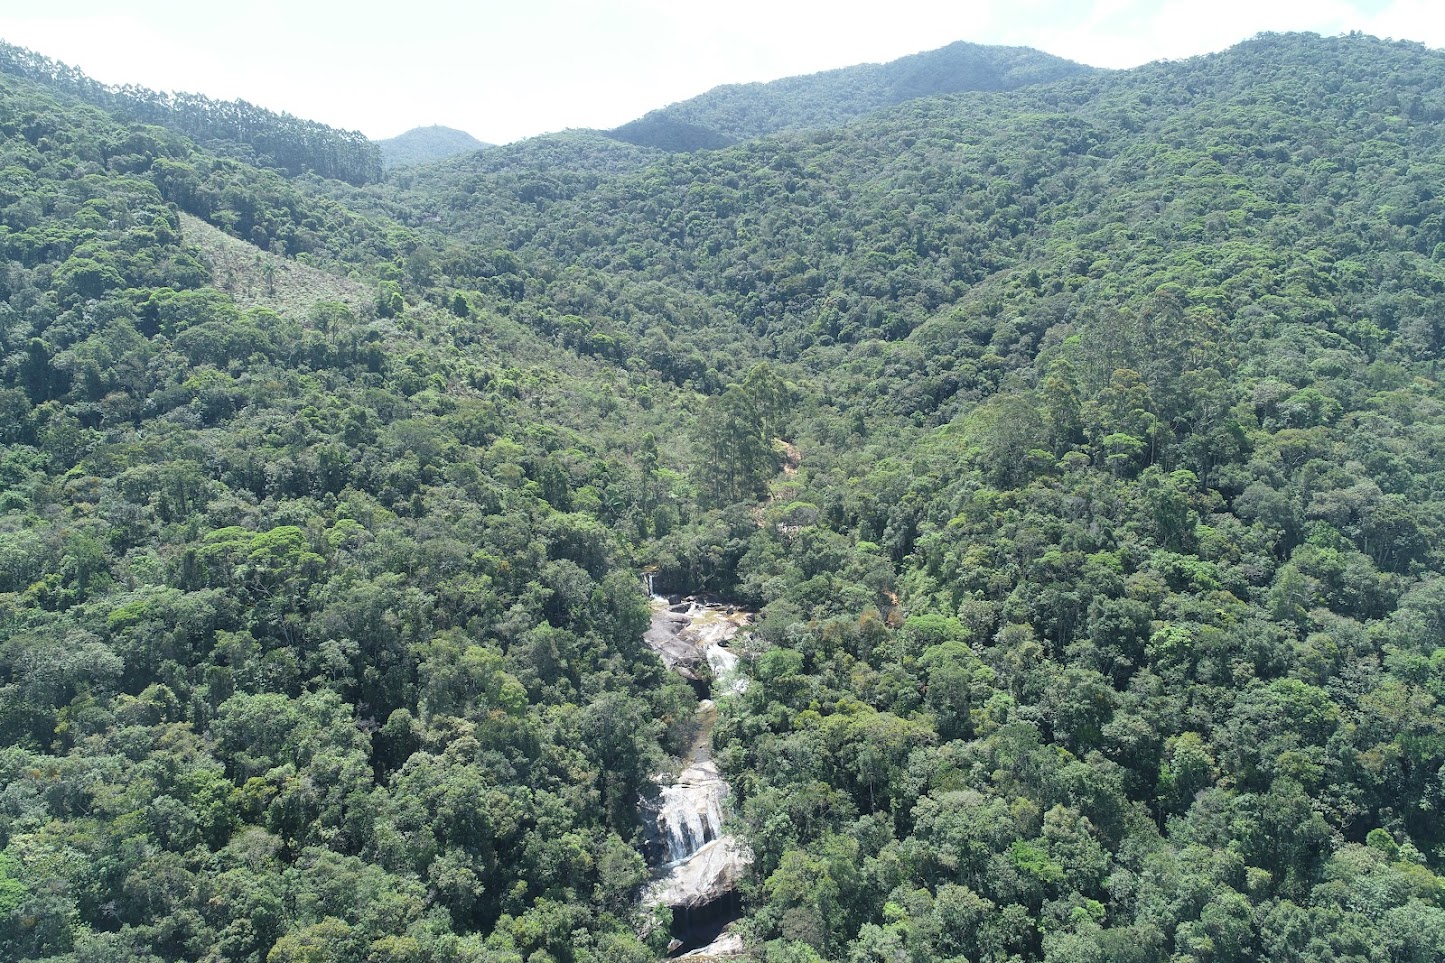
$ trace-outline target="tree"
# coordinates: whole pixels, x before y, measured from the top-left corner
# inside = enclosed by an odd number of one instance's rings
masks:
[[[693,439],[699,457],[692,471],[698,487],[712,504],[722,506],[741,501],[756,500],[775,471],[777,462],[769,440],[764,434],[765,421],[750,395],[740,386],[731,386],[721,395],[710,399],[698,416]]]

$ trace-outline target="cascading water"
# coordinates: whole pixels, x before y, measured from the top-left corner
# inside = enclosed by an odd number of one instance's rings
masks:
[[[698,710],[698,733],[683,770],[675,776],[659,775],[656,796],[641,803],[651,815],[651,861],[661,874],[645,896],[647,904],[672,908],[674,944],[678,952],[702,945],[713,956],[730,955],[743,951],[737,936],[719,937],[738,912],[736,887],[753,856],[742,842],[724,833],[729,791],[711,754],[711,732],[717,708],[710,697],[701,699]],[[654,597],[652,623],[644,639],[669,668],[693,683],[701,695],[709,695],[709,684],[720,698],[746,691],[748,680],[740,670],[739,656],[725,647],[748,617],[734,610],[691,602],[670,607],[666,599]]]
[[[684,771],[678,783],[661,788],[657,823],[667,847],[667,862],[672,865],[685,861],[707,844],[722,837],[723,807],[728,788],[714,769],[711,773],[696,765]]]
[[[713,645],[708,647],[705,653],[715,684],[721,686],[724,694],[741,694],[746,691],[749,679],[738,670],[739,658],[737,654],[720,645]]]

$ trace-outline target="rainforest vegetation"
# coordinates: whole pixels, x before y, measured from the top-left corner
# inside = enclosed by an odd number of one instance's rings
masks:
[[[637,145],[684,151],[719,147],[773,133],[837,126],[865,113],[917,98],[973,90],[1005,90],[1087,73],[1091,68],[1028,48],[989,46],[958,42],[939,49],[908,56],[885,64],[865,64],[764,83],[721,86],[696,97],[654,111],[607,134],[612,137]]]
[[[758,612],[746,693],[723,702],[712,740],[753,860],[737,925],[760,962],[1435,961],[1445,955],[1445,418],[1445,52],[1362,36],[1264,35],[1221,54],[1118,72],[1073,70],[902,101],[839,100],[704,151],[572,131],[381,175],[376,147],[291,117],[111,90],[15,47],[0,62],[0,959],[60,963],[243,961],[250,963],[592,963],[658,959],[669,938],[637,901],[647,879],[637,797],[691,743],[697,694],[645,648],[644,568],[665,593],[707,592]],[[706,117],[756,116],[778,91],[719,91]]]

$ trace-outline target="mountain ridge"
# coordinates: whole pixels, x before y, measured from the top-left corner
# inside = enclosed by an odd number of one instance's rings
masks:
[[[1005,90],[1095,72],[1093,68],[1025,47],[987,46],[958,41],[937,49],[914,54],[883,63],[860,64],[765,82],[722,85],[697,96],[655,110],[607,133],[630,143],[678,151],[714,149],[754,137],[787,131],[834,126],[872,111],[920,97],[971,90]]]
[[[133,120],[164,126],[206,142],[220,151],[282,171],[292,177],[309,171],[359,184],[377,180],[381,174],[380,151],[358,131],[346,131],[286,113],[275,113],[242,100],[218,101],[201,94],[154,91],[138,85],[110,85],[97,82],[74,67],[0,40],[0,72],[41,82],[97,106]]]
[[[648,963],[717,931],[758,962],[1418,963],[1445,951],[1445,384],[1445,52],[1367,37],[1266,34],[1215,55],[1022,87],[917,97],[825,127],[783,130],[713,150],[665,151],[575,130],[398,171],[375,183],[288,176],[38,81],[0,72],[0,958],[25,962]],[[655,911],[641,897],[659,870],[653,798],[700,748],[718,767],[709,823],[753,854],[701,907]],[[686,682],[647,648],[651,611],[747,622],[728,648],[749,682],[717,702],[703,663]]]

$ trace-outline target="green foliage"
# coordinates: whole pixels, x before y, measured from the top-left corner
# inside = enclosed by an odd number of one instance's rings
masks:
[[[841,126],[859,115],[916,98],[974,90],[1006,90],[1088,73],[1091,69],[1029,48],[994,47],[958,42],[939,49],[909,56],[884,64],[866,64],[770,82],[723,86],[686,101],[663,108],[607,133],[621,141],[673,151],[716,149],[743,140],[781,132]]]
[[[0,753],[0,955],[7,959],[547,960],[650,959],[635,898],[645,882],[638,797],[691,742],[698,695],[647,652],[640,568],[665,592],[715,591],[761,611],[739,652],[752,685],[720,705],[715,741],[755,863],[740,889],[749,943],[764,960],[1429,960],[1442,954],[1445,652],[1440,337],[1445,58],[1419,47],[1351,37],[1262,36],[1220,56],[1023,87],[1038,59],[999,52],[1004,88],[846,108],[852,123],[678,157],[578,131],[409,170],[364,189],[320,177],[283,178],[201,133],[149,127],[97,85],[38,62],[0,76]],[[827,122],[801,103],[795,113],[759,108],[738,124]]]
[[[0,71],[43,83],[131,121],[172,128],[225,153],[236,152],[261,165],[278,168],[293,176],[309,171],[359,184],[380,177],[381,159],[377,148],[357,132],[345,132],[286,114],[278,115],[242,101],[218,102],[198,94],[166,94],[133,85],[117,86],[102,85],[75,69],[14,45],[0,43]],[[150,162],[149,154],[158,145],[170,146],[168,132],[155,128],[138,128],[109,161],[117,168],[144,169]]]
[[[713,505],[723,506],[737,502],[756,500],[762,493],[767,482],[777,470],[777,460],[771,445],[771,400],[766,392],[745,384],[730,387],[722,394],[710,400],[699,415],[695,435],[697,485]]]

